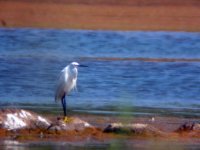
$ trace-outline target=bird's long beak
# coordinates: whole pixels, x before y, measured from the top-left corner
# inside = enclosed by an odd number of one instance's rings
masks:
[[[79,65],[79,67],[89,67],[86,65]]]

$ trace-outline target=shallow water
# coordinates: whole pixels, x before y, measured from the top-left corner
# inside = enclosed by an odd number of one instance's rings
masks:
[[[67,97],[68,103],[68,108],[73,111],[101,114],[115,114],[119,112],[128,112],[132,114],[139,114],[148,115],[163,114],[193,116],[200,116],[200,42],[200,33],[176,32],[150,32],[136,31],[132,32],[112,31],[66,30],[23,29],[10,29],[0,28],[0,103],[1,107],[19,107],[40,110],[49,113],[59,113],[62,111],[60,103],[54,103],[54,93],[56,81],[60,70],[72,61],[77,61],[82,64],[88,65],[88,68],[79,68],[78,91],[74,91]]]
[[[5,140],[0,142],[0,148],[4,150],[12,149],[19,150],[49,150],[53,149],[60,150],[64,149],[73,150],[86,150],[84,149],[91,150],[110,150],[131,149],[129,150],[136,149],[150,149],[148,150],[160,149],[164,150],[173,149],[183,150],[187,149],[198,150],[200,145],[199,143],[195,142],[184,141],[184,142],[180,140],[163,140],[153,139],[149,140],[141,139],[128,140],[123,138],[121,139],[117,139],[105,141],[96,141],[89,139],[86,140],[88,141],[80,142],[74,142],[76,143],[70,142],[55,142],[51,141],[37,142],[21,142],[13,140]]]

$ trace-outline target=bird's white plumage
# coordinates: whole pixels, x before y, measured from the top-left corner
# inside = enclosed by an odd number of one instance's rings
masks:
[[[78,72],[77,66],[80,65],[76,62],[73,62],[67,66],[61,71],[57,86],[56,92],[55,95],[55,100],[58,101],[56,100],[61,100],[63,96],[69,94],[69,93],[72,89],[76,88],[76,84],[77,80]]]

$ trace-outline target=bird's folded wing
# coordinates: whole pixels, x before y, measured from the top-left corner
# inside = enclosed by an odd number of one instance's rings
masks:
[[[64,91],[65,87],[65,83],[66,85],[65,81],[66,81],[68,77],[67,73],[66,75],[64,70],[62,70],[58,81],[57,83],[55,95],[55,101],[60,100],[61,100],[61,99],[65,93],[65,89]]]

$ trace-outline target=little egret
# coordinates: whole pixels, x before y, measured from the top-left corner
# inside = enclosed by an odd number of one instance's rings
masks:
[[[72,62],[61,71],[59,79],[57,84],[57,88],[55,94],[55,101],[61,100],[64,113],[64,121],[67,122],[68,122],[68,119],[66,115],[66,95],[68,95],[72,89],[75,89],[76,87],[78,72],[78,66],[87,67],[76,62]]]

